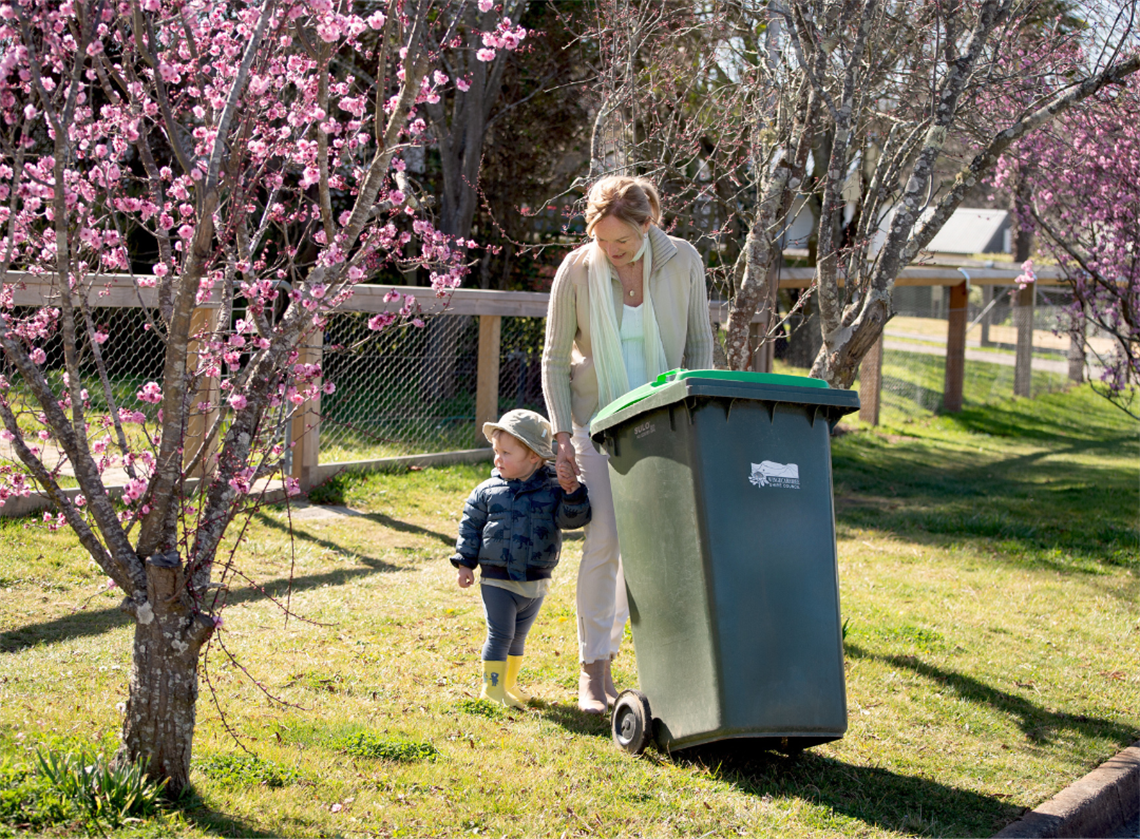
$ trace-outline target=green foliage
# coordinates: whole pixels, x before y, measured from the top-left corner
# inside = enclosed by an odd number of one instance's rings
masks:
[[[78,812],[73,802],[52,786],[51,782],[26,764],[17,764],[6,758],[0,765],[0,836],[10,835],[6,828],[20,827],[25,830],[41,830],[55,824],[69,824],[78,820]]]
[[[332,745],[336,750],[352,756],[376,759],[407,762],[422,761],[434,761],[440,752],[429,742],[392,738],[369,732],[359,732],[332,741]]]
[[[456,706],[461,712],[472,715],[486,717],[492,719],[506,719],[510,716],[504,707],[481,699],[466,698],[457,701]]]
[[[350,478],[344,473],[337,473],[311,489],[308,495],[308,499],[312,504],[342,506],[346,503],[345,498],[345,488],[350,482]]]
[[[208,778],[225,786],[240,786],[261,785],[272,788],[278,788],[294,784],[301,780],[300,773],[254,755],[222,754],[209,757],[195,763],[195,768]]]
[[[65,752],[52,749],[36,751],[39,774],[48,791],[45,800],[56,802],[50,811],[66,818],[68,808],[76,813],[90,831],[102,833],[155,814],[162,801],[162,792],[166,782],[154,782],[137,764],[121,765],[108,761],[104,756],[85,749]]]

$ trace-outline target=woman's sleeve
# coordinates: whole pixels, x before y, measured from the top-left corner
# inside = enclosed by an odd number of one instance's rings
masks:
[[[714,367],[713,346],[713,338],[709,316],[709,308],[703,261],[694,251],[690,280],[691,286],[689,297],[690,301],[683,366],[689,370],[710,369]]]
[[[541,368],[543,392],[554,435],[563,432],[572,433],[570,370],[572,348],[577,329],[576,303],[574,297],[574,288],[569,276],[569,257],[560,266],[553,282],[547,313],[545,339]]]

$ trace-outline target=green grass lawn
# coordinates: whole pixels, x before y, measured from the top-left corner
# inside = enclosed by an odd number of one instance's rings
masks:
[[[332,836],[988,836],[1140,737],[1140,429],[1084,387],[1031,400],[968,400],[960,415],[890,414],[878,429],[847,420],[833,442],[839,564],[846,656],[849,728],[845,738],[792,757],[718,745],[687,754],[629,757],[612,746],[607,723],[576,712],[574,585],[581,541],[569,539],[551,594],[529,639],[524,680],[542,702],[527,712],[510,712],[476,702],[483,619],[477,592],[457,589],[448,560],[463,499],[490,465],[379,474],[339,482],[352,516],[279,507],[256,513],[237,556],[256,586],[234,585],[222,632],[204,662],[192,797],[181,806],[122,829],[119,835]],[[34,824],[18,803],[20,767],[30,765],[35,747],[113,746],[130,659],[130,628],[97,570],[68,536],[5,520],[0,525],[0,755],[0,833],[72,834],[77,824],[42,815]],[[614,664],[619,687],[637,684],[631,646]]]

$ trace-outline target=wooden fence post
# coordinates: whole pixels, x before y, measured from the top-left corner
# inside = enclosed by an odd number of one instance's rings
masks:
[[[980,327],[980,345],[983,347],[988,347],[992,345],[990,338],[990,325],[992,317],[992,310],[985,313],[981,318]],[[988,284],[982,286],[982,302],[983,310],[987,309],[994,298],[995,292],[995,286]]]
[[[479,336],[477,370],[476,405],[476,435],[477,446],[489,445],[482,434],[483,423],[498,420],[501,329],[501,315],[479,315]]]
[[[968,317],[968,282],[950,287],[950,298],[948,316],[947,351],[946,351],[943,408],[945,412],[958,412],[962,411],[965,364],[966,332]]]
[[[309,492],[313,487],[319,459],[319,438],[321,414],[321,392],[322,378],[314,380],[317,395],[299,406],[292,418],[289,438],[292,445],[292,477],[298,480],[302,494]],[[323,329],[313,331],[298,348],[297,364],[320,364],[323,356]]]
[[[1072,325],[1069,334],[1070,343],[1067,355],[1069,364],[1068,369],[1068,379],[1076,383],[1083,383],[1086,363],[1085,341],[1086,335],[1086,321],[1082,318]]]
[[[1014,311],[1014,320],[1017,332],[1016,337],[1015,369],[1014,380],[1014,396],[1031,397],[1033,335],[1034,301],[1037,292],[1032,283],[1028,286],[1017,293]]]
[[[188,465],[198,454],[204,444],[205,436],[212,427],[219,414],[218,404],[220,396],[219,378],[203,375],[198,378],[197,385],[191,404],[186,429],[186,436],[183,446],[183,466]],[[194,373],[199,365],[199,351],[202,341],[192,336],[202,335],[206,341],[217,328],[218,308],[196,308],[191,315],[190,333],[192,337],[188,348],[187,369]],[[204,479],[212,470],[212,457],[215,451],[206,451],[195,468],[187,477]],[[211,449],[216,451],[218,440],[211,442]]]
[[[860,404],[859,419],[872,425],[879,425],[881,393],[883,348],[883,335],[881,334],[861,361],[860,372]]]

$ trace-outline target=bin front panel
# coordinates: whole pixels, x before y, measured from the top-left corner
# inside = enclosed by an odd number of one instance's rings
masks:
[[[700,517],[712,562],[710,585],[724,684],[723,725],[727,731],[746,730],[784,736],[796,733],[841,736],[847,725],[835,542],[828,424],[806,406],[740,400],[708,402],[696,409],[693,427],[698,430],[693,467],[704,503]]]
[[[707,588],[706,550],[699,543],[703,529],[698,521],[691,464],[685,459],[676,459],[675,452],[686,450],[692,431],[682,408],[683,423],[676,423],[677,408],[666,408],[647,413],[621,433],[610,455],[611,477],[641,690],[648,696],[654,717],[667,722],[671,739],[722,728],[721,684]]]

